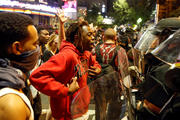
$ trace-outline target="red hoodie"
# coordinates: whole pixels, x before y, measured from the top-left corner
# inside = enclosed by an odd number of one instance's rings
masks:
[[[71,96],[68,96],[68,89],[67,84],[70,84],[72,77],[77,76],[78,80],[77,81],[81,89],[82,88],[87,86],[87,84],[88,68],[91,66],[95,66],[100,68],[100,66],[98,63],[89,51],[85,51],[84,53],[80,53],[72,43],[65,41],[63,41],[61,45],[60,52],[57,54],[51,57],[50,59],[35,70],[31,73],[30,80],[32,84],[36,89],[45,94],[49,96],[50,96],[50,103],[53,117],[57,119],[58,120],[71,120],[72,118],[70,111],[70,106],[72,101],[75,96],[79,91],[78,91]],[[82,104],[88,104],[90,101],[90,94],[86,93],[84,97],[85,97],[85,103]],[[83,112],[87,112],[89,106],[85,106],[86,110],[86,111]],[[75,117],[78,117],[82,115],[77,115],[76,113]]]

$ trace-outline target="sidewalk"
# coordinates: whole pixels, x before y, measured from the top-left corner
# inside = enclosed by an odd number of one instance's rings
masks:
[[[39,120],[45,120],[47,111],[49,107],[49,97],[41,93],[40,96],[41,96],[42,108],[42,113]],[[93,103],[89,105],[89,109],[88,112],[89,116],[88,120],[95,120],[95,106]]]

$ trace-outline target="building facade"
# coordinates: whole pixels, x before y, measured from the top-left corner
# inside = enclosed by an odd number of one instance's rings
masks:
[[[4,1],[0,1],[0,12],[15,12],[29,15],[30,16],[31,16],[36,26],[37,25],[43,25],[49,27],[55,28],[57,23],[56,12],[57,5],[52,6],[48,5],[48,2],[43,0],[11,0],[2,0]]]

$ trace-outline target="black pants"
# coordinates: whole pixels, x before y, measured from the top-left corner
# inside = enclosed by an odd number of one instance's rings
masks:
[[[39,120],[42,110],[41,98],[39,93],[37,93],[37,95],[33,100],[33,105],[32,105],[34,112],[34,120]]]

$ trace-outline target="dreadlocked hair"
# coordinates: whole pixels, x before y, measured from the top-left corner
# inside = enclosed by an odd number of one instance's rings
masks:
[[[74,41],[75,34],[76,35],[78,35],[78,23],[72,23],[68,28],[66,31],[66,41],[73,43]]]
[[[72,23],[66,31],[66,41],[73,43],[74,43],[75,39],[76,35],[80,41],[81,38],[83,36],[81,35],[82,31],[82,27],[85,26],[89,26],[88,22],[87,21],[83,21],[80,23]]]

